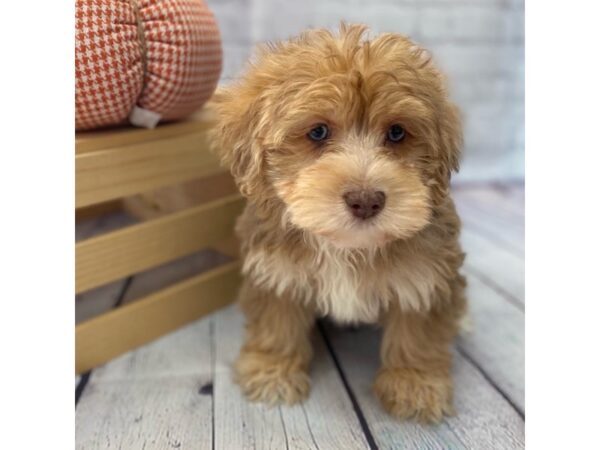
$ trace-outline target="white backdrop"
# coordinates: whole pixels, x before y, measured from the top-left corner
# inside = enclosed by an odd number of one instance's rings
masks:
[[[241,71],[255,43],[289,37],[308,27],[324,27],[336,29],[341,21],[366,23],[374,32],[392,31],[406,34],[429,49],[438,63],[448,74],[452,96],[462,110],[465,122],[465,150],[462,167],[456,181],[478,181],[523,179],[524,172],[524,0],[246,0],[206,0],[217,17],[221,30],[224,48],[224,68],[221,82],[225,83]]]

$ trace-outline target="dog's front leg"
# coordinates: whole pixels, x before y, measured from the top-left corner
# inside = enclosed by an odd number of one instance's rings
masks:
[[[280,403],[293,404],[303,400],[308,396],[310,385],[308,371],[312,353],[310,334],[314,321],[314,312],[300,303],[283,296],[278,296],[270,292],[255,288],[246,280],[240,294],[240,305],[246,316],[246,338],[235,366],[235,378],[244,393],[250,400],[276,404]]]
[[[451,311],[431,311],[426,313],[404,312],[395,306],[387,315],[384,321],[384,332],[381,348],[382,366],[377,375],[374,387],[376,394],[387,411],[396,417],[404,419],[414,418],[422,422],[439,422],[444,414],[453,414],[452,399],[453,388],[451,377],[451,343],[456,333],[455,320]]]

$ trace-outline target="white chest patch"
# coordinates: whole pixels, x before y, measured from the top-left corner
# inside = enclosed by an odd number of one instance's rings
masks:
[[[398,302],[402,308],[416,310],[428,308],[435,288],[434,280],[439,277],[434,276],[435,267],[429,267],[422,261],[413,259],[410,264],[399,261],[383,270],[376,271],[366,263],[357,265],[352,264],[335,254],[324,253],[310,266],[293,263],[284,255],[255,250],[246,256],[243,269],[244,274],[252,279],[256,285],[275,291],[279,296],[287,292],[300,300],[314,302],[319,313],[330,317],[339,323],[375,323],[391,302]]]
[[[322,266],[320,270],[313,274],[317,285],[316,300],[317,306],[320,312],[329,316],[338,322],[345,323],[363,322],[372,323],[378,319],[384,298],[378,298],[378,290],[372,286],[372,282],[366,274],[355,273],[349,266],[339,265],[329,263]]]

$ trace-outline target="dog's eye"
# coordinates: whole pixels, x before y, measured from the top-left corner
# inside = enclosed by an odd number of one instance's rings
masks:
[[[392,142],[396,143],[402,141],[405,137],[406,133],[404,129],[404,128],[397,124],[391,126],[388,130],[387,135],[387,139]]]
[[[326,124],[320,124],[311,129],[309,133],[308,132],[308,137],[312,140],[317,142],[325,140],[329,135],[329,130]]]

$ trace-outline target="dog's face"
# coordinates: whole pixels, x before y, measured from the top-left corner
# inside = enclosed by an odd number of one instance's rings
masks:
[[[391,240],[410,237],[429,223],[433,210],[448,194],[450,172],[457,169],[461,135],[457,111],[447,98],[442,78],[430,62],[426,53],[401,35],[385,34],[370,42],[363,39],[364,28],[359,26],[343,27],[338,38],[327,31],[311,31],[294,40],[265,49],[240,83],[222,91],[216,97],[218,124],[215,137],[217,151],[231,168],[243,194],[258,203],[272,200],[274,196],[285,205],[284,219],[290,224],[327,239],[338,246],[349,248],[380,246]]]

